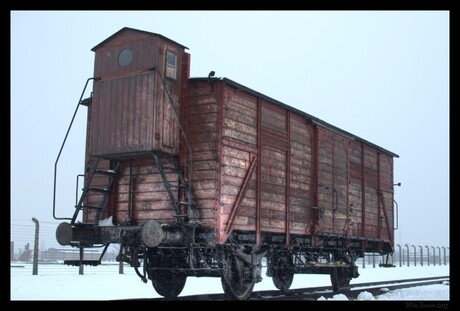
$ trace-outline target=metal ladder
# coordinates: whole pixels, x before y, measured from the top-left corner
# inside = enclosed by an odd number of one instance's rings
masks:
[[[73,216],[71,220],[71,225],[75,224],[80,211],[85,210],[94,210],[96,214],[94,220],[94,222],[86,223],[88,225],[98,225],[100,214],[102,211],[106,202],[112,186],[113,181],[118,174],[121,162],[117,161],[114,163],[114,167],[111,169],[99,169],[99,165],[101,158],[96,158],[91,164],[89,175],[85,181],[85,184],[82,190],[82,193],[78,202]],[[100,197],[99,203],[95,205],[85,205],[85,199],[89,193],[98,193]],[[102,188],[93,186],[92,184],[94,176],[104,176],[108,177],[106,185]]]

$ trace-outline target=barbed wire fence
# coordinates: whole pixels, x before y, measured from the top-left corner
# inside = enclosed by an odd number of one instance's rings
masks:
[[[415,266],[446,265],[450,263],[450,248],[445,246],[441,246],[402,244],[395,244],[395,251],[389,264],[396,267],[411,266]],[[62,262],[67,259],[76,260],[79,258],[79,249],[69,246],[60,246],[56,240],[55,233],[59,222],[45,221],[39,221],[39,241],[38,245],[39,253],[38,257],[39,263],[43,263]],[[35,234],[35,225],[31,219],[11,219],[10,244],[10,254],[11,262],[31,262],[33,257]],[[386,257],[376,254],[365,254],[364,258],[359,258],[355,263],[359,266],[366,267],[371,267],[381,266],[387,263]],[[119,251],[119,245],[113,243],[108,249],[102,259],[105,262],[115,262]],[[99,259],[101,253],[101,249],[85,249],[85,258],[90,259]]]
[[[38,254],[39,263],[44,263],[61,262],[68,259],[75,260],[79,258],[79,249],[71,246],[62,246],[57,242],[55,234],[59,222],[47,221],[39,221]],[[34,253],[35,230],[36,228],[32,219],[12,219],[10,229],[10,261],[14,262],[18,261],[23,262],[28,262],[32,260]],[[115,262],[119,251],[119,245],[115,244],[111,244],[104,255],[101,261],[111,262]],[[95,249],[85,249],[85,258],[90,259],[99,259],[102,250],[97,248]]]

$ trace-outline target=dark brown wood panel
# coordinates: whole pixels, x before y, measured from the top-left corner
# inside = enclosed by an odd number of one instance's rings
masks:
[[[253,98],[239,92],[232,91],[231,89],[225,89],[228,95],[228,99],[225,103],[225,106],[223,118],[223,137],[231,140],[235,142],[255,146],[257,143],[257,124],[256,120],[257,116],[257,104]]]
[[[88,149],[88,156],[102,156],[111,157],[141,154],[153,150],[159,150],[173,154],[179,150],[179,129],[174,109],[180,111],[179,102],[183,85],[188,77],[189,71],[189,62],[183,47],[156,34],[136,31],[132,29],[125,28],[94,48],[96,53],[95,64],[95,76],[101,80],[95,80],[93,90],[93,100],[90,106],[90,116],[88,130],[88,138],[90,142]],[[166,50],[173,51],[177,56],[177,79],[163,78]],[[118,60],[120,53],[126,49],[130,49],[132,53],[132,60],[126,64],[120,64]]]
[[[133,160],[131,170],[129,161],[124,162],[113,188],[112,204],[114,205],[113,211],[114,221],[115,224],[129,221],[134,224],[140,224],[149,219],[163,220],[173,216],[175,213],[161,176],[157,169],[153,159],[146,159]],[[169,182],[172,186],[177,186],[178,182],[178,174],[170,173],[166,175]],[[177,199],[177,190],[174,192]],[[130,210],[131,218],[129,216],[128,210]]]
[[[251,153],[247,151],[243,145],[236,143],[229,145],[223,144],[222,149],[222,164],[221,175],[222,173],[221,203],[223,207],[221,216],[225,223],[232,212],[236,213],[232,225],[232,229],[249,230],[255,230],[256,202],[256,181],[255,183],[256,174],[247,177],[252,157]],[[238,128],[241,124],[230,119],[226,113],[227,117],[224,122],[224,128],[227,126]],[[243,188],[245,178],[249,178],[245,188]],[[240,196],[239,206],[235,204]],[[245,125],[247,130],[252,127]]]
[[[286,110],[266,102],[262,102],[262,110],[261,121],[262,127],[274,130],[282,134],[287,134],[287,125]]]
[[[285,220],[288,201],[286,197],[286,187],[287,183],[286,179],[287,161],[287,152],[268,145],[263,145],[261,152],[261,191],[260,195],[261,205],[261,230],[266,231],[273,231],[277,232],[284,229],[286,225]]]
[[[190,89],[191,96],[189,99],[189,115],[187,119],[188,139],[192,146],[193,154],[193,191],[194,199],[199,207],[198,214],[200,221],[204,226],[213,227],[216,225],[215,203],[218,192],[216,186],[216,166],[218,161],[217,146],[218,134],[217,130],[218,114],[218,100],[214,91],[207,83],[201,83]]]
[[[110,80],[104,80],[96,82],[100,86],[96,89],[101,93],[94,95],[98,96],[91,108],[94,117],[92,120],[93,123],[91,127],[93,129],[91,149],[94,155],[102,155],[130,153],[151,150],[155,149],[155,142],[152,135],[154,125],[152,121],[155,113],[154,102],[153,96],[147,94],[154,94],[155,90],[154,85],[154,73],[132,76]]]
[[[243,93],[244,92],[233,91],[229,88],[227,88],[228,92],[228,98],[226,102],[226,108],[224,112],[225,114],[225,118],[229,117],[230,118],[236,114],[234,113],[256,120],[257,118],[257,105],[256,98],[250,95]]]
[[[312,221],[311,198],[311,137],[309,128],[304,118],[300,118],[294,114],[291,114],[290,123],[290,191],[289,207],[290,215],[290,233],[304,234],[308,225]]]

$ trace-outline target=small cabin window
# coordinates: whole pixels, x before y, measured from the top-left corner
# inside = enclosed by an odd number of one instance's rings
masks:
[[[172,52],[168,51],[166,53],[166,77],[169,78],[176,79],[177,77],[177,55]]]
[[[129,65],[131,63],[133,56],[132,50],[128,48],[124,48],[120,53],[118,57],[118,63],[122,66],[124,67]]]

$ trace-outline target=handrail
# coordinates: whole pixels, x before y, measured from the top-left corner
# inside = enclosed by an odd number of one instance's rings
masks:
[[[79,205],[78,204],[79,194],[78,196],[79,182],[80,177],[84,177],[86,175],[84,174],[78,174],[76,178],[76,191],[75,206]]]
[[[192,150],[180,121],[178,114],[173,104],[173,101],[167,87],[166,83],[161,74],[158,70],[156,70],[163,84],[163,86],[168,97],[171,107],[173,111],[182,135],[187,146],[187,147],[189,154],[189,169],[188,173],[189,177],[188,186],[188,192],[190,197],[188,199],[188,211],[191,212],[194,221],[196,221],[196,215],[194,211],[193,209],[192,211],[192,162]]]
[[[399,227],[399,207],[397,201],[393,199],[394,204],[395,202],[396,210],[396,226],[394,226],[394,220],[393,223],[393,230],[397,230]]]
[[[92,78],[88,78],[86,82],[79,100],[76,108],[65,136],[55,162],[54,171],[54,178],[53,199],[53,218],[57,220],[72,220],[72,218],[70,218],[56,217],[56,188],[57,168],[58,162],[65,144],[71,128],[77,113],[79,107],[81,103],[88,84],[90,80],[100,80],[100,78],[90,77]]]

